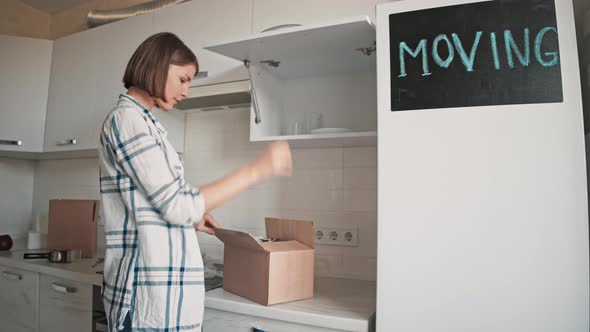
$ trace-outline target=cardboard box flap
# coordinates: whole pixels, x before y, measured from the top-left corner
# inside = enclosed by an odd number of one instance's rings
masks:
[[[306,245],[310,248],[314,248],[313,229],[313,222],[309,221],[292,220],[265,217],[266,233],[268,238],[277,238],[283,241],[295,240]]]
[[[234,230],[224,229],[217,228],[219,229],[215,229],[215,233],[216,237],[220,239],[226,246],[228,245],[245,249],[250,250],[262,252],[266,252],[266,251],[257,240],[251,234]]]

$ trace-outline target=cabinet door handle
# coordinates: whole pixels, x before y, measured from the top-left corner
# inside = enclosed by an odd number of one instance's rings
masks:
[[[68,139],[56,142],[56,145],[60,146],[71,145],[75,145],[77,144],[77,140],[74,138],[70,139]]]
[[[8,278],[6,279],[17,280],[22,280],[22,275],[6,271],[3,271],[2,273],[3,277]]]
[[[52,287],[53,290],[66,294],[76,293],[77,289],[76,288],[58,284],[59,283],[52,283],[51,287]]]
[[[272,31],[281,29],[285,28],[301,26],[301,24],[281,24],[283,25],[279,25],[271,27],[261,31],[262,33]]]
[[[22,146],[22,141],[20,140],[1,140],[0,138],[0,145],[11,145]]]

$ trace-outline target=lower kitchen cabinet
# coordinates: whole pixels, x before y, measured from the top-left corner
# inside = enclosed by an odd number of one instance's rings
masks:
[[[33,332],[37,331],[37,318],[38,289],[39,273],[8,267],[0,266],[0,330],[14,332]]]
[[[342,330],[329,329],[325,328],[282,321],[263,318],[254,316],[235,313],[216,309],[206,308],[204,313],[203,332],[274,332],[278,331],[283,332],[338,332]]]
[[[39,332],[75,332],[92,331],[93,286],[92,285],[45,275],[41,275],[39,282]]]

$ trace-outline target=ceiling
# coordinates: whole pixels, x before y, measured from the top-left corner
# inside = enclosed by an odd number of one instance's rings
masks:
[[[60,11],[70,8],[74,7],[81,4],[90,1],[88,0],[20,0],[21,2],[26,4],[36,9],[44,12],[49,14],[53,14]]]

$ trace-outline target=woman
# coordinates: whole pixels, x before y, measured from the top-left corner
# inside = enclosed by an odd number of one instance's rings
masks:
[[[287,142],[273,142],[258,159],[215,182],[196,188],[185,182],[183,164],[166,137],[166,131],[150,112],[156,106],[168,112],[177,103],[188,96],[189,84],[198,71],[198,62],[192,51],[171,33],[160,33],[147,38],[133,54],[126,68],[123,80],[127,93],[120,96],[118,104],[108,115],[102,127],[99,152],[101,200],[107,242],[103,286],[103,298],[110,331],[166,331],[200,331],[204,305],[203,266],[195,229],[212,235],[219,225],[208,212],[252,185],[272,176],[290,176],[292,169],[291,153]]]

